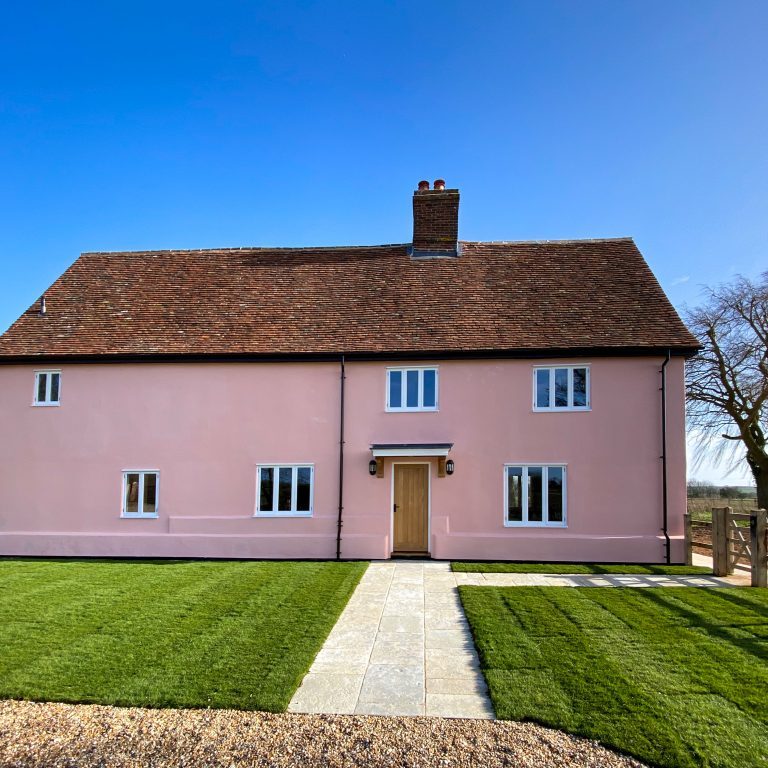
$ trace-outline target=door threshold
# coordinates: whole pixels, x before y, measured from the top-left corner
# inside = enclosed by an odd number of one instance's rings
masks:
[[[391,553],[391,559],[402,558],[412,558],[431,559],[431,554],[427,551],[399,551]]]

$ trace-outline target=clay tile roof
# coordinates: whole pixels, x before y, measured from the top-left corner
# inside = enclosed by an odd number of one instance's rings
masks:
[[[631,238],[602,240],[525,242],[462,242],[459,258],[415,260],[408,257],[406,245],[362,247],[85,253],[46,291],[47,313],[40,317],[36,301],[0,339],[0,360],[47,356],[168,355],[397,354],[567,350],[671,348],[675,352],[690,353],[699,344],[682,323]]]

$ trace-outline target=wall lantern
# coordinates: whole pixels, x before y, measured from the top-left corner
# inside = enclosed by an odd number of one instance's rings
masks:
[[[446,462],[445,470],[447,475],[451,475],[454,473],[455,467],[454,461],[452,459],[448,459]]]
[[[374,476],[377,474],[377,463],[376,459],[371,459],[368,466],[369,475]]]

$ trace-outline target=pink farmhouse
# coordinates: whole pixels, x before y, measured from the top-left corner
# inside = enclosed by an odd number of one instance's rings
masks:
[[[215,250],[84,253],[0,339],[0,555],[244,558],[386,558],[401,554],[438,558],[579,561],[682,562],[685,514],[684,363],[699,345],[682,323],[631,239],[524,242],[467,242],[458,240],[459,192],[422,181],[413,197],[414,230],[409,244],[327,248],[244,248]]]

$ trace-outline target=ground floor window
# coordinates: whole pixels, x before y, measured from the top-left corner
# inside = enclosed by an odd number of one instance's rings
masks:
[[[123,472],[123,500],[121,513],[123,517],[157,517],[158,511],[158,499],[159,473],[155,471],[147,471],[129,470]]]
[[[520,465],[506,465],[505,470],[504,498],[505,512],[504,522],[506,526],[555,526],[564,527],[566,523],[566,467],[562,465]]]
[[[256,516],[311,516],[313,507],[313,467],[309,465],[258,465],[257,472]]]

